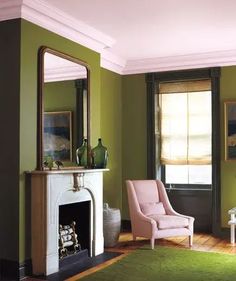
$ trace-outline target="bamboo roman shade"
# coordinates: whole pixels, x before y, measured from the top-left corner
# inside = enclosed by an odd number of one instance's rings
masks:
[[[212,132],[211,91],[211,80],[202,80],[200,81],[194,81],[167,83],[161,83],[160,85],[159,104],[161,109],[160,113],[161,141],[161,164],[188,165],[203,165],[211,163],[211,138]]]

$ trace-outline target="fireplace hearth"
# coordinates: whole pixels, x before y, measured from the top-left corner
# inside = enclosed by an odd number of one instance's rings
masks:
[[[90,257],[89,256],[88,249],[81,249],[81,250],[77,252],[64,257],[59,260],[59,269],[63,269],[67,266],[70,266],[71,264],[82,263],[80,264],[87,262],[87,261]]]
[[[64,265],[61,265],[61,260],[60,263],[60,269],[58,272],[45,277],[45,280],[52,281],[62,281],[67,279],[80,273],[98,265],[114,258],[122,254],[123,253],[113,252],[105,252],[99,255],[92,257],[86,257],[86,250],[82,250],[79,254],[80,254],[80,257],[76,259],[78,261],[68,260],[63,260]]]

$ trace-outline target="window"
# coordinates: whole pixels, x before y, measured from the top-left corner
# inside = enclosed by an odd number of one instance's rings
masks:
[[[147,91],[147,177],[150,179],[161,179],[167,188],[171,186],[165,182],[167,176],[173,188],[168,193],[172,206],[177,210],[186,209],[186,213],[190,213],[194,210],[199,210],[201,218],[206,222],[204,212],[212,224],[212,229],[213,233],[218,235],[221,230],[221,198],[220,194],[221,178],[221,174],[220,127],[220,68],[204,68],[200,69],[195,69],[149,73],[145,74]],[[166,93],[179,93],[206,92],[211,91],[211,96],[212,104],[208,106],[211,113],[211,147],[210,164],[161,164],[161,124],[160,120],[161,114],[161,108],[159,107],[160,95]],[[176,84],[184,85],[184,82],[198,82],[196,81],[208,82],[210,86],[206,87],[180,90],[181,87],[177,88]],[[175,91],[162,91],[162,87],[168,84],[175,87]],[[207,210],[201,210],[202,206],[202,202],[206,202]],[[193,205],[193,202],[198,202],[197,205]],[[205,183],[198,184],[200,181]],[[171,171],[171,168],[176,169]]]
[[[162,166],[162,177],[166,184],[184,185],[188,184],[197,185],[211,185],[212,179],[211,159],[212,145],[212,126],[211,95],[211,81],[207,80],[175,82],[167,82],[159,84],[159,108],[160,148],[160,163]]]

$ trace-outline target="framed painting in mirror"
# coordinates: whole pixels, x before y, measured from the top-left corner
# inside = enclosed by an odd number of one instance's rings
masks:
[[[225,160],[236,160],[236,101],[225,101],[224,104],[224,110],[225,128]]]
[[[43,155],[45,161],[49,157],[54,161],[60,161],[67,162],[72,161],[72,111],[61,111],[59,112],[44,112],[44,131],[43,135],[44,141],[44,147]]]

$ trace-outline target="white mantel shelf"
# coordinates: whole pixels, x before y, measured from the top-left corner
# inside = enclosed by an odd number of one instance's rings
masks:
[[[79,168],[77,167],[73,168],[69,167],[71,168],[54,169],[50,170],[49,169],[45,170],[39,170],[27,171],[26,174],[39,175],[39,174],[43,175],[48,174],[66,174],[83,173],[88,173],[105,172],[110,170],[106,168],[104,169],[95,169]]]
[[[94,169],[76,168],[68,169],[64,168],[59,170],[49,170],[26,172],[31,178],[31,221],[32,245],[31,249],[33,270],[34,275],[48,275],[57,272],[59,269],[58,242],[59,220],[59,206],[87,201],[90,201],[90,222],[88,222],[90,226],[90,256],[95,256],[104,252],[103,223],[103,172],[109,171],[109,169]]]

